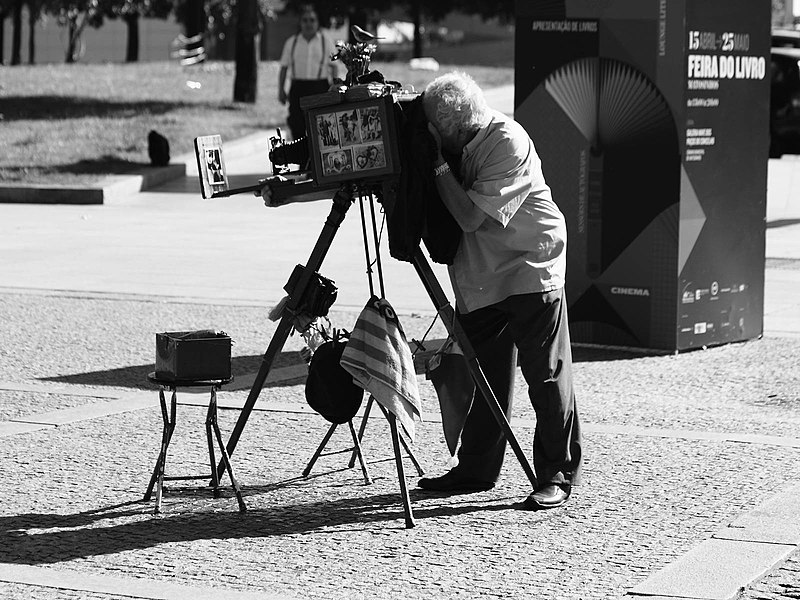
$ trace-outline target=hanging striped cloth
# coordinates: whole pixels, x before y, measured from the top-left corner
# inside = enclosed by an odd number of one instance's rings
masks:
[[[412,442],[415,438],[415,419],[421,419],[421,403],[412,354],[396,315],[388,301],[372,296],[359,316],[341,358],[340,365],[351,374],[356,382],[374,397],[376,401],[395,415]]]

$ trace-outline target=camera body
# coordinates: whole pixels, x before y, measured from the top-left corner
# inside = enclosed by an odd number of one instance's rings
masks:
[[[305,114],[307,135],[292,142],[284,142],[280,137],[272,139],[272,146],[269,156],[275,174],[289,175],[288,164],[299,165],[300,171],[305,172],[315,187],[334,188],[343,182],[379,182],[398,176],[401,168],[396,110],[396,103],[410,100],[419,95],[414,92],[386,92],[384,86],[356,85],[341,91],[332,91],[301,98],[301,107]]]
[[[400,163],[394,102],[392,93],[355,101],[348,101],[345,93],[342,102],[330,104],[318,104],[305,108],[309,154],[309,167],[315,181],[322,186],[347,181],[380,180],[399,175]]]

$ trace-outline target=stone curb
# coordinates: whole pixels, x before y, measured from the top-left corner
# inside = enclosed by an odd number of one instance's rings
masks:
[[[176,163],[164,167],[150,168],[133,175],[117,175],[109,176],[92,185],[83,186],[38,184],[0,184],[0,203],[51,204],[103,204],[116,201],[131,195],[151,188],[166,182],[186,175],[186,164]]]
[[[0,184],[0,203],[49,204],[93,205],[115,203],[125,199],[137,193],[149,190],[174,179],[186,177],[188,172],[196,173],[195,158],[193,152],[174,157],[172,163],[164,167],[146,167],[139,173],[128,175],[110,175],[93,184],[79,185],[25,184]],[[240,157],[259,151],[268,152],[268,139],[275,131],[261,130],[240,138],[224,142],[225,155],[227,159]]]

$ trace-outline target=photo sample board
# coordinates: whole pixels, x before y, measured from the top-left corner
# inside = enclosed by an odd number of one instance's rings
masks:
[[[517,3],[516,37],[515,118],[528,130],[542,159],[545,176],[568,225],[567,293],[574,342],[675,351],[755,338],[763,332],[766,193],[769,134],[769,88],[770,3],[733,0],[544,0]]]

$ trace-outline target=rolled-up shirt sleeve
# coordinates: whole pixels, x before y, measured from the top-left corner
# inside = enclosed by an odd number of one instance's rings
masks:
[[[467,193],[473,203],[489,216],[505,227],[533,189],[530,168],[530,146],[523,141],[507,137],[502,139],[494,146],[479,170],[475,179]]]

